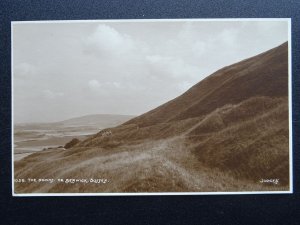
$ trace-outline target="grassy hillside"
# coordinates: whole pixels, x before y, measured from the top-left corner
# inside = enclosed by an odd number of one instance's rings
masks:
[[[146,126],[169,121],[176,121],[189,118],[197,117],[208,114],[214,110],[227,104],[235,104],[254,96],[267,96],[274,97],[287,96],[288,92],[288,44],[285,43],[280,46],[259,55],[224,68],[209,76],[194,86],[182,95],[167,103],[147,113],[126,122],[126,124],[138,124],[141,126]]]
[[[39,183],[29,184],[16,184],[16,192],[121,192],[206,191],[248,191],[289,190],[289,160],[288,99],[288,44],[286,43],[259,55],[219,70],[194,86],[184,94],[169,102],[151,111],[130,120],[121,125],[103,130],[65,151],[58,150],[39,152],[25,158],[15,164],[15,177],[20,178],[45,176],[59,178],[105,177],[110,181],[105,184],[43,184]],[[278,184],[260,183],[260,179],[280,179]]]

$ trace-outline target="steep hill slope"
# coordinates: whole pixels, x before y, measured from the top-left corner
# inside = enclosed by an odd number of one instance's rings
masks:
[[[288,44],[286,43],[259,55],[224,68],[218,71],[197,84],[181,96],[151,111],[133,119],[112,130],[114,137],[102,137],[101,133],[83,142],[80,146],[94,146],[115,147],[127,143],[139,143],[140,141],[184,136],[186,144],[203,164],[209,167],[230,171],[235,176],[245,177],[258,180],[264,173],[264,177],[279,177],[284,184],[288,184],[288,133]]]
[[[207,114],[215,109],[227,104],[233,104],[254,96],[268,96],[272,97],[287,96],[288,92],[287,80],[288,78],[288,53],[287,48],[289,44],[285,43],[280,46],[259,55],[224,68],[216,72],[194,86],[182,95],[167,103],[147,113],[128,121],[126,124],[138,124],[141,126],[147,126],[162,122],[175,121],[199,116]]]

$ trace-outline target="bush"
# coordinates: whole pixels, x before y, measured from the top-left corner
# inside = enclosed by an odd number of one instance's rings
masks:
[[[67,149],[71,148],[80,142],[80,140],[76,138],[73,138],[71,141],[66,144],[65,144],[64,148]]]

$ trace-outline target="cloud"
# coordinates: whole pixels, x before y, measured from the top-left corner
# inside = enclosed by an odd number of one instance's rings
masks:
[[[177,88],[181,91],[186,91],[191,87],[192,87],[193,84],[187,81],[182,81],[184,82],[180,82],[177,86]]]
[[[128,114],[140,114],[176,97],[198,82],[218,69],[265,51],[282,43],[287,39],[287,24],[283,22],[224,21],[156,22],[104,22],[100,21],[96,23],[73,23],[21,24],[14,28],[13,52],[14,93],[16,113],[22,120],[35,121],[44,121],[47,113],[49,120],[60,120],[81,114],[103,113]],[[52,110],[61,109],[62,113],[54,114]],[[31,112],[36,108],[40,108],[39,112]],[[78,108],[78,101],[83,105]],[[47,101],[44,99],[56,99]]]
[[[50,90],[44,90],[43,93],[44,97],[48,99],[55,99],[55,98],[64,96],[64,93],[60,92],[54,92]]]
[[[176,80],[196,78],[198,72],[198,68],[187,63],[183,60],[180,58],[176,58],[169,56],[169,57],[157,55],[150,55],[145,57],[149,65],[151,66],[155,76],[161,77],[163,75],[165,80],[166,79],[172,79]]]
[[[233,29],[225,29],[219,34],[215,40],[215,42],[221,41],[222,42],[224,47],[233,47],[237,45],[238,41],[238,32],[237,30],[232,28]]]
[[[86,44],[88,51],[89,52],[93,52],[102,55],[120,55],[126,53],[131,50],[132,50],[134,45],[132,40],[130,36],[126,34],[122,34],[117,31],[117,30],[110,26],[105,24],[100,24],[96,29],[87,39],[85,44]]]
[[[98,89],[101,85],[98,80],[93,79],[95,80],[91,80],[88,82],[88,86],[92,89]]]
[[[114,91],[123,87],[124,89],[125,87],[119,82],[113,81],[109,81],[100,83],[98,80],[94,79],[92,81],[91,79],[88,83],[89,88],[93,91],[97,91],[99,93],[107,93],[113,91]]]
[[[200,56],[204,55],[207,51],[208,44],[203,41],[196,41],[193,45],[193,47],[191,49],[194,55],[198,55]]]
[[[119,82],[112,82],[109,84],[116,88],[120,88],[121,87],[121,83]]]

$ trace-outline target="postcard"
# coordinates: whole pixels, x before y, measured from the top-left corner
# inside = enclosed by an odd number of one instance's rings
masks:
[[[12,184],[14,196],[141,195],[161,195],[272,194],[293,192],[292,173],[291,78],[291,22],[289,18],[258,19],[167,19],[47,21],[12,21],[12,102],[13,106],[12,119]]]

